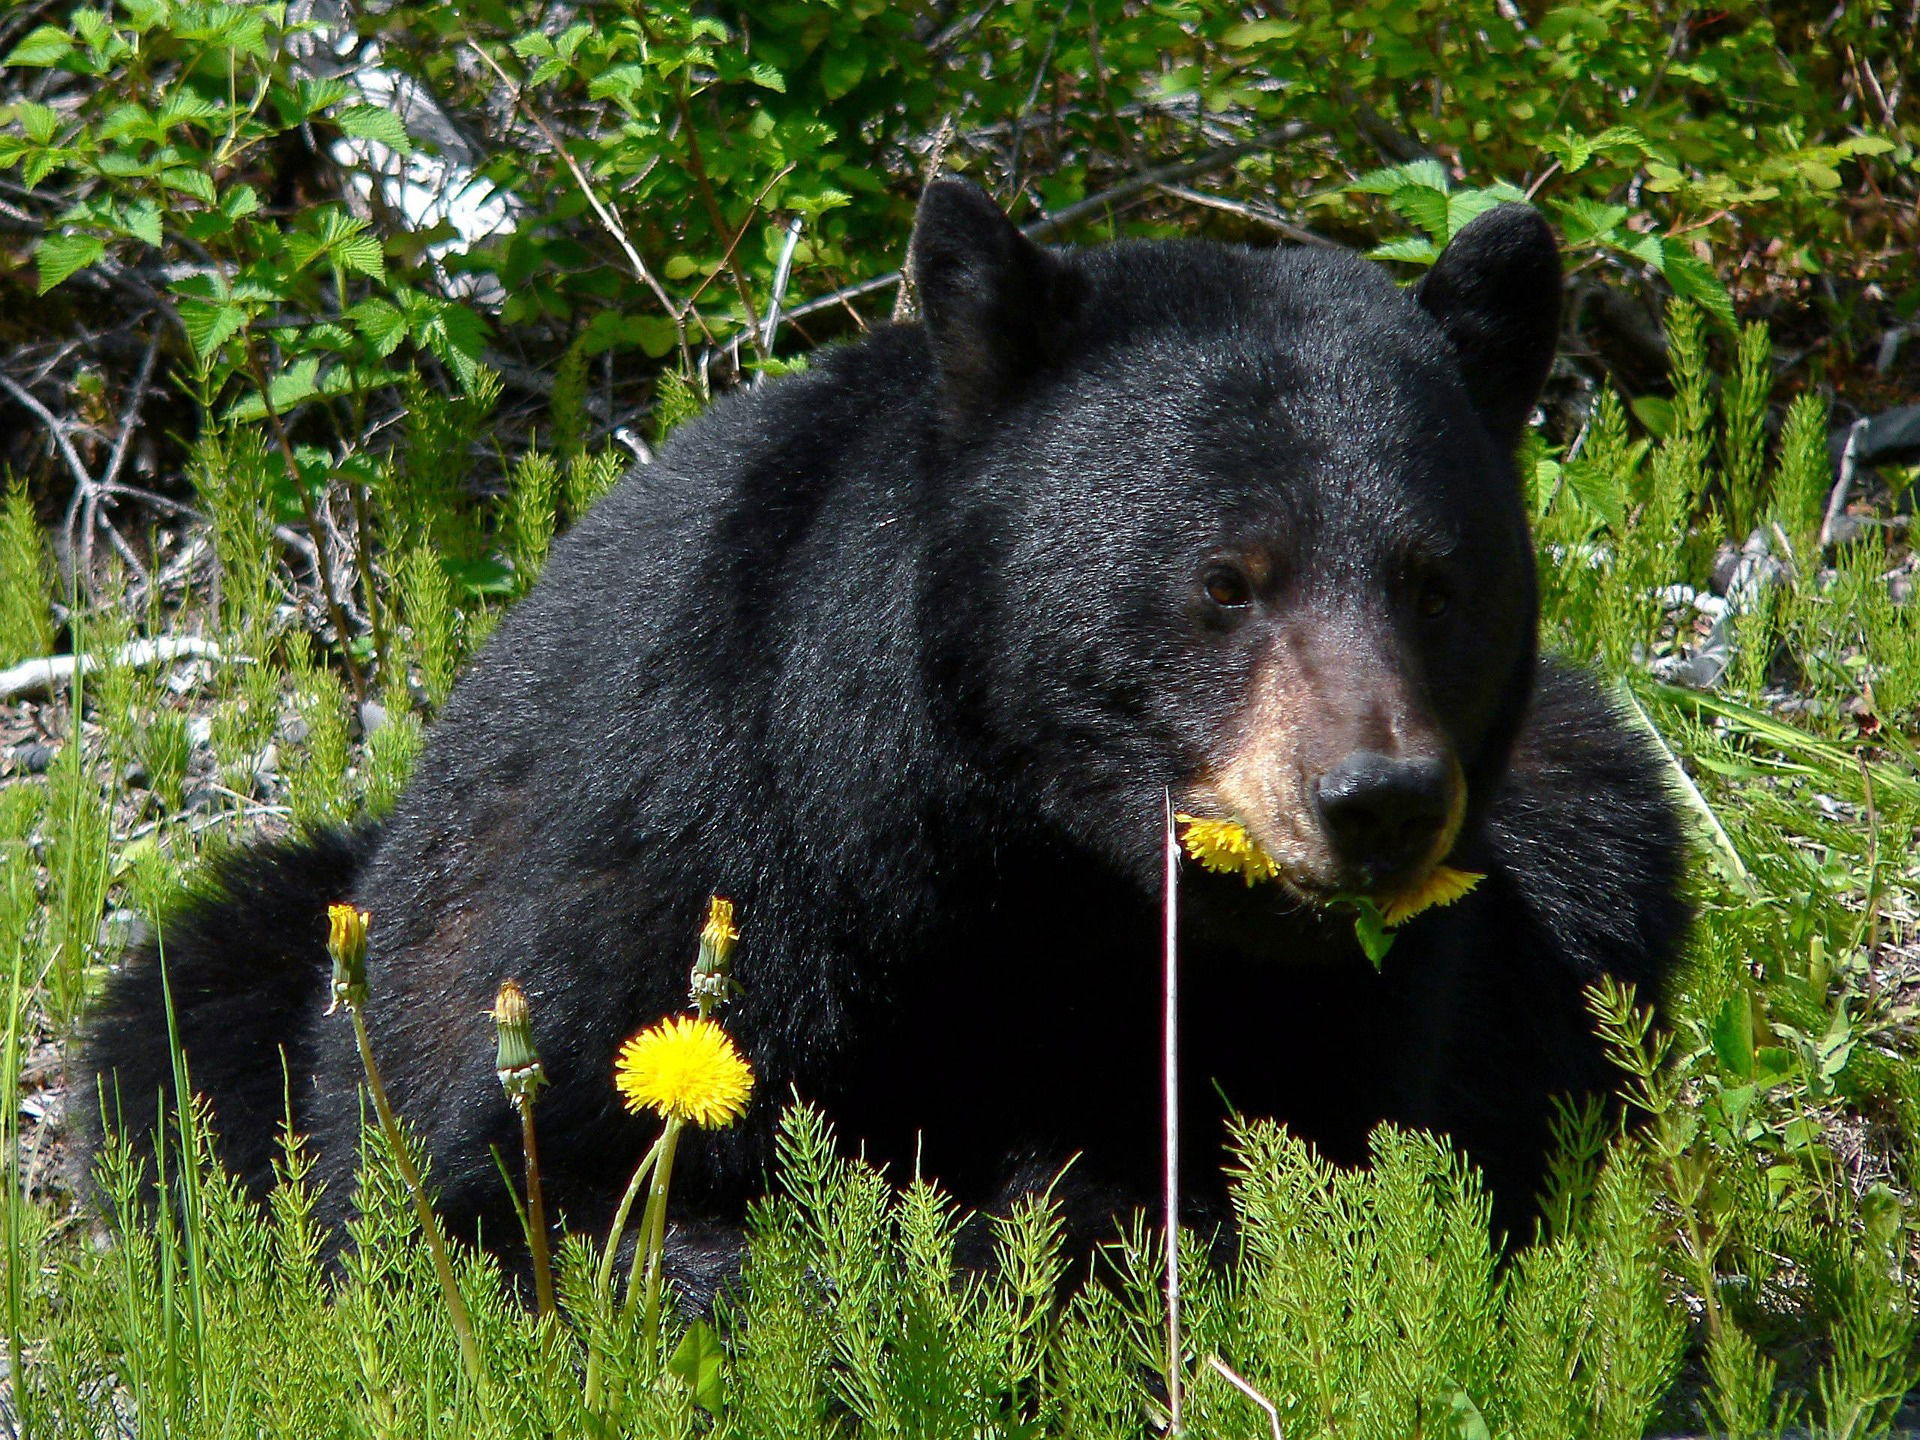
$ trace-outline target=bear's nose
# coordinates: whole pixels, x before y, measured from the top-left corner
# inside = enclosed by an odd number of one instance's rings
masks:
[[[1406,877],[1427,855],[1448,818],[1451,798],[1449,768],[1441,758],[1397,758],[1370,751],[1356,751],[1315,781],[1315,797],[1325,829],[1340,859],[1361,872],[1368,888],[1387,886]]]

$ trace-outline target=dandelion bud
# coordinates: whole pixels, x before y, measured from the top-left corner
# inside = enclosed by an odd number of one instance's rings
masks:
[[[733,922],[734,908],[730,900],[713,895],[707,920],[700,934],[698,957],[691,978],[692,999],[704,1015],[725,1001],[731,995],[731,984],[728,977],[728,962],[739,933]]]
[[[496,1073],[509,1099],[517,1103],[531,1098],[540,1086],[547,1082],[531,1033],[529,1004],[524,990],[511,978],[502,983],[497,993],[495,1005],[488,1013],[495,1023],[497,1032]]]
[[[331,1002],[326,1013],[331,1014],[343,1003],[353,1010],[364,1005],[367,993],[365,963],[370,914],[348,904],[338,903],[328,906],[329,933],[328,951],[332,959]]]

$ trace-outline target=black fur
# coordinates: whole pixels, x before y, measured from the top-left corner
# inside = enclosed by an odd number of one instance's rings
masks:
[[[183,917],[166,944],[189,1058],[240,1163],[262,1183],[285,1046],[336,1214],[351,1192],[359,1065],[345,1023],[319,1016],[324,902],[347,897],[373,913],[370,1023],[395,1101],[425,1140],[449,1215],[499,1238],[514,1226],[488,1147],[515,1153],[515,1127],[494,1079],[488,1003],[506,975],[525,983],[552,1086],[539,1111],[549,1190],[573,1225],[599,1230],[653,1126],[620,1110],[609,1076],[622,1037],[684,1003],[695,938],[710,892],[739,904],[738,998],[724,1014],[760,1077],[748,1118],[686,1147],[674,1188],[684,1218],[728,1223],[763,1186],[774,1116],[797,1090],[900,1174],[917,1164],[974,1204],[1068,1160],[1086,1193],[1145,1202],[1157,1173],[1159,865],[1163,791],[1183,797],[1247,748],[1259,666],[1290,645],[1355,698],[1292,721],[1303,746],[1345,726],[1393,730],[1387,695],[1460,763],[1467,817],[1451,862],[1490,875],[1475,895],[1410,923],[1376,975],[1340,913],[1192,868],[1183,882],[1187,1172],[1199,1204],[1217,1198],[1221,1102],[1286,1120],[1340,1159],[1361,1159],[1368,1127],[1384,1117],[1449,1130],[1489,1172],[1503,1222],[1524,1218],[1539,1180],[1551,1094],[1608,1085],[1579,989],[1605,972],[1658,988],[1684,930],[1677,829],[1656,766],[1585,681],[1536,661],[1533,557],[1508,449],[1544,371],[1560,294],[1552,240],[1533,217],[1499,210],[1467,229],[1416,297],[1347,255],[1165,243],[1041,252],[962,182],[940,181],[923,205],[913,257],[927,319],[818,356],[806,374],[723,400],[582,521],[461,683],[379,842],[319,838],[227,871],[226,898]],[[120,976],[90,1053],[144,1095],[166,1080],[150,959]],[[1246,614],[1211,611],[1195,576],[1222,552],[1258,570]],[[1450,599],[1439,619],[1408,609],[1415,569]]]
[[[144,1144],[173,1093],[174,1077],[166,1020],[169,993],[187,1054],[189,1082],[196,1091],[219,1097],[221,1158],[236,1173],[270,1185],[288,1093],[303,1094],[313,1063],[309,1025],[326,1002],[329,973],[326,906],[351,892],[356,876],[378,839],[374,826],[351,831],[329,831],[227,854],[213,864],[179,914],[164,926],[164,945],[156,944],[118,974],[91,1020],[88,1052],[112,1059],[113,1073],[104,1091],[105,1109],[89,1105],[81,1118],[89,1128],[100,1117]]]

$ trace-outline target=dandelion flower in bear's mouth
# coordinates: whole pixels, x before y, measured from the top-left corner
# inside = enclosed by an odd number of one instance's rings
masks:
[[[1240,875],[1248,886],[1279,877],[1279,865],[1238,821],[1219,819],[1208,819],[1181,813],[1174,818],[1182,825],[1181,840],[1186,853],[1211,872]],[[1383,925],[1396,928],[1428,909],[1450,905],[1472,891],[1485,876],[1440,864],[1420,884],[1380,901],[1378,907]]]
[[[1428,909],[1450,905],[1472,891],[1485,876],[1479,873],[1463,871],[1446,865],[1439,865],[1420,884],[1390,897],[1380,906],[1382,922],[1389,927],[1397,927]]]
[[[1181,842],[1187,854],[1213,873],[1240,875],[1249,887],[1260,881],[1273,880],[1279,875],[1279,864],[1260,846],[1243,825],[1233,820],[1209,819],[1182,813],[1174,817],[1182,825]]]
[[[745,1112],[755,1077],[725,1030],[710,1020],[677,1014],[635,1035],[624,1043],[616,1058],[615,1083],[628,1109],[636,1114],[650,1108],[664,1120],[678,1119],[708,1129],[724,1128]]]

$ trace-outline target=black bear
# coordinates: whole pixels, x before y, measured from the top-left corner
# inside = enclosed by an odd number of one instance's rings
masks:
[[[288,1074],[336,1216],[349,1202],[362,1111],[351,1031],[326,1007],[325,905],[346,898],[372,914],[369,1023],[395,1102],[425,1144],[449,1219],[505,1244],[518,1228],[490,1149],[512,1155],[518,1131],[495,1081],[488,1006],[505,976],[525,984],[551,1085],[539,1108],[549,1195],[573,1225],[599,1231],[654,1125],[622,1110],[610,1074],[629,1032],[685,1005],[693,941],[714,892],[738,905],[737,998],[723,1014],[760,1081],[747,1116],[685,1148],[674,1191],[684,1220],[732,1222],[764,1184],[776,1112],[798,1092],[898,1175],[919,1168],[974,1205],[1063,1165],[1103,1204],[1145,1203],[1157,1176],[1162,806],[1241,822],[1279,865],[1272,885],[1188,869],[1181,882],[1185,1172],[1199,1206],[1218,1198],[1223,1114],[1276,1115],[1339,1161],[1357,1160],[1380,1119],[1447,1131],[1486,1172],[1503,1225],[1522,1224],[1541,1178],[1554,1097],[1611,1087],[1581,987],[1612,974],[1655,994],[1684,932],[1678,827],[1658,768],[1589,682],[1537,656],[1535,565],[1512,453],[1553,357],[1562,295],[1556,245],[1534,211],[1507,205],[1473,220],[1411,291],[1349,254],[1173,241],[1052,250],[1030,243],[972,183],[943,177],[923,196],[910,249],[922,318],[818,355],[806,373],[723,399],[582,520],[453,694],[397,810],[379,829],[302,838],[240,856],[166,933],[165,955],[186,1056],[239,1171],[265,1185]],[[148,954],[114,979],[90,1044],[136,1126],[169,1082],[157,965]],[[1376,973],[1335,897],[1404,895],[1444,863],[1487,877],[1469,897],[1410,922]]]

